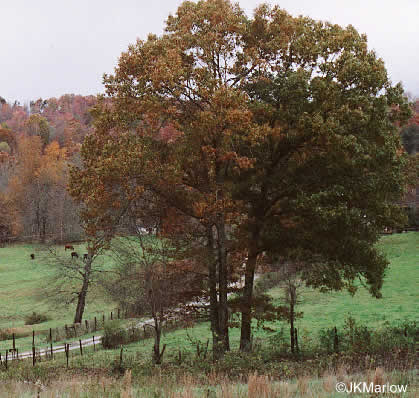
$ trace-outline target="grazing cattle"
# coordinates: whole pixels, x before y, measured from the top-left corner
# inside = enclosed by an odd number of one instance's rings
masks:
[[[85,253],[83,256],[83,260],[86,260],[84,261],[88,260],[88,253]]]
[[[78,258],[79,257],[77,252],[73,251],[72,253],[71,251],[71,257],[74,258],[74,257]]]
[[[69,249],[74,251],[74,247],[71,245],[65,245],[65,252],[68,248]]]
[[[34,260],[35,259],[35,255],[34,254],[30,254],[31,259]]]

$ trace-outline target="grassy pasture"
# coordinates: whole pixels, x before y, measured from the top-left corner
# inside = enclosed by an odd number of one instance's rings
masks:
[[[296,310],[304,312],[303,318],[297,321],[296,327],[312,330],[342,325],[345,317],[349,315],[362,323],[373,327],[381,324],[385,321],[393,322],[407,320],[419,320],[419,269],[419,233],[414,232],[390,235],[382,237],[379,243],[379,249],[385,253],[390,263],[385,278],[382,290],[382,299],[374,299],[366,289],[361,286],[353,297],[347,292],[322,293],[305,287],[301,292],[301,303]],[[281,289],[271,289],[270,294],[279,301],[283,294]]]
[[[361,287],[353,298],[346,292],[329,293],[325,294],[306,288],[302,290],[301,299],[302,303],[298,306],[298,311],[304,311],[304,317],[297,322],[301,338],[315,338],[319,330],[323,328],[343,325],[345,317],[349,315],[365,324],[373,327],[381,325],[386,321],[392,322],[419,319],[418,297],[419,273],[418,256],[419,234],[414,232],[383,237],[379,243],[380,250],[384,251],[390,260],[390,264],[382,290],[383,298],[378,300],[371,297],[367,291]],[[61,326],[66,323],[71,324],[74,313],[74,305],[67,308],[57,307],[56,303],[45,300],[45,293],[48,288],[48,280],[53,274],[51,267],[39,260],[30,261],[30,253],[39,253],[39,247],[32,245],[16,245],[0,249],[0,328],[22,328],[39,330]],[[185,330],[177,330],[163,336],[163,343],[167,344],[167,351],[176,353],[180,350],[192,351],[196,348],[190,343]],[[116,305],[106,300],[106,296],[99,291],[90,297],[86,307],[85,318],[101,317],[102,311],[110,312]],[[33,326],[24,326],[24,317],[34,311],[49,315],[52,320]],[[209,323],[202,323],[187,331],[188,333],[204,342],[210,337]],[[127,346],[128,351],[150,354],[152,347],[152,340],[148,340]],[[230,334],[232,349],[238,348],[240,329],[231,329]],[[17,347],[30,347],[32,338],[26,337],[17,341]],[[255,330],[254,334],[256,338],[265,339],[271,334],[263,330]],[[269,292],[279,302],[282,295],[281,289],[275,288]],[[268,325],[277,330],[282,327],[289,327],[283,322]],[[11,346],[10,341],[0,342],[0,351]],[[80,253],[86,252],[83,245],[76,245],[75,250]],[[106,257],[102,260],[109,266],[111,258]],[[57,248],[64,252],[64,247]]]
[[[298,307],[298,311],[303,311],[305,316],[296,323],[300,333],[300,344],[303,349],[310,339],[316,339],[320,329],[336,326],[339,328],[343,326],[346,317],[350,315],[356,320],[370,327],[381,327],[387,321],[393,324],[407,320],[412,321],[419,319],[418,299],[419,269],[417,258],[418,254],[418,240],[419,234],[413,232],[383,237],[379,243],[380,249],[386,252],[390,261],[390,266],[387,273],[382,291],[383,299],[375,299],[361,286],[353,298],[347,292],[327,293],[321,293],[308,289],[303,289],[301,298],[302,302]],[[166,333],[162,337],[162,344],[167,344],[166,356],[175,358],[180,350],[185,353],[193,354],[197,347],[190,341],[188,334],[194,340],[199,340],[205,344],[210,337],[210,331],[209,322],[197,324],[193,328],[181,329]],[[125,352],[129,355],[138,355],[142,357],[150,357],[153,345],[153,339],[148,339],[125,346]],[[106,366],[114,356],[118,356],[118,350],[102,350],[93,354],[92,363],[102,366]],[[239,328],[233,328],[229,331],[232,350],[238,349],[240,334]],[[254,329],[254,338],[262,340],[272,337],[272,333],[261,329]],[[270,328],[278,330],[283,327],[288,336],[288,325],[284,322],[269,323]],[[279,301],[282,294],[280,289],[274,288],[269,293]]]
[[[66,369],[64,353],[57,354],[55,361],[43,361],[32,368],[30,360],[12,365],[8,372],[0,372],[0,395],[30,397],[39,392],[39,396],[85,397],[108,396],[135,397],[162,396],[185,397],[272,397],[276,396],[295,397],[313,396],[320,397],[342,396],[334,389],[337,381],[355,381],[372,380],[409,385],[408,393],[401,396],[416,397],[415,371],[394,371],[388,372],[372,367],[364,375],[354,375],[346,372],[344,368],[317,377],[309,372],[310,364],[282,360],[272,366],[273,377],[278,371],[283,375],[280,379],[257,373],[241,374],[241,378],[229,378],[229,369],[240,368],[247,359],[233,353],[239,345],[240,331],[236,327],[230,330],[232,356],[228,355],[224,366],[226,374],[205,373],[204,361],[196,358],[196,345],[191,339],[205,344],[210,337],[209,323],[201,323],[189,328],[163,333],[162,344],[167,344],[163,369],[150,367],[153,339],[144,340],[124,346],[124,363],[137,369],[134,377],[129,370],[122,379],[111,373],[119,361],[120,349],[93,351],[93,347],[84,348],[82,357],[77,350],[70,352],[70,370]],[[418,252],[419,236],[416,232],[383,237],[378,245],[388,256],[390,263],[382,291],[384,297],[379,300],[373,298],[361,287],[353,298],[345,292],[324,294],[308,289],[303,289],[298,311],[304,311],[304,316],[298,323],[301,348],[317,337],[317,332],[324,327],[342,326],[345,318],[348,314],[369,327],[378,327],[388,321],[392,323],[405,320],[415,320],[419,319],[418,300]],[[22,327],[24,316],[34,311],[48,314],[52,317],[51,321],[35,326],[40,329],[71,322],[75,308],[65,310],[54,308],[54,304],[41,300],[44,286],[41,282],[53,272],[42,262],[31,261],[28,255],[37,249],[31,245],[20,245],[7,248],[0,248],[0,276],[4,271],[4,277],[0,278],[0,325]],[[116,306],[108,302],[100,291],[88,304],[87,316],[92,316],[104,309],[109,311]],[[175,373],[182,370],[175,365],[180,350],[185,362],[193,364],[202,363],[193,373]],[[262,341],[273,335],[269,331],[254,329],[255,341]],[[268,325],[277,330],[283,327],[288,331],[288,326],[283,321]],[[31,337],[17,340],[17,346],[28,346],[31,342]],[[282,292],[276,288],[269,292],[277,300],[281,300]],[[311,374],[294,378],[300,366]],[[21,383],[21,374],[34,382]],[[80,253],[85,249],[80,245],[76,250]],[[111,259],[105,258],[106,264],[111,266]],[[138,373],[138,368],[147,369]],[[0,341],[0,350],[4,349]]]
[[[0,248],[0,329],[7,328],[26,328],[38,330],[57,327],[72,323],[75,311],[75,302],[67,307],[58,304],[56,300],[48,300],[47,295],[50,291],[51,279],[55,274],[54,266],[43,260],[40,255],[41,246],[29,244],[19,244]],[[115,308],[115,304],[106,300],[106,295],[99,291],[94,294],[89,295],[85,311],[84,318],[90,319],[96,316],[101,316],[104,311],[108,314],[111,310]],[[51,317],[49,321],[28,327],[24,325],[24,318],[34,312],[45,314]],[[70,257],[70,251],[65,252],[63,245],[56,248],[61,255]],[[74,245],[79,255],[86,251],[84,244]],[[35,260],[30,259],[30,253],[35,253]]]

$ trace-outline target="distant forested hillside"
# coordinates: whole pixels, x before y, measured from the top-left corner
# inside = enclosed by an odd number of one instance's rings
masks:
[[[0,244],[17,240],[62,241],[80,239],[82,234],[76,205],[68,194],[66,189],[68,178],[68,165],[79,163],[79,153],[84,137],[92,131],[92,117],[90,110],[97,102],[97,97],[66,94],[58,98],[38,99],[27,105],[22,105],[17,102],[9,103],[0,96]],[[407,126],[400,131],[405,150],[413,156],[417,153],[419,144],[419,99],[414,103],[414,114]],[[415,203],[418,199],[418,187],[412,187],[408,194],[408,203]]]
[[[82,232],[79,223],[77,207],[67,192],[66,188],[68,177],[68,165],[78,161],[78,155],[83,139],[92,129],[92,118],[89,111],[97,102],[96,96],[85,96],[66,94],[59,98],[39,99],[23,106],[17,102],[9,104],[0,96],[0,243],[18,240],[62,241],[80,238]]]

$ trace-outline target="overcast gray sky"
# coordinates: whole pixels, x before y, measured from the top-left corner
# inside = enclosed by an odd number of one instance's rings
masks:
[[[0,95],[10,101],[17,100],[24,102],[30,99],[56,97],[66,93],[72,93],[85,95],[103,92],[102,73],[111,73],[116,65],[119,56],[137,37],[145,38],[150,31],[161,35],[165,20],[169,13],[174,13],[182,0],[69,0],[65,1],[49,0],[0,0]],[[393,82],[402,81],[406,90],[419,97],[419,0],[411,0],[269,0],[269,4],[278,4],[293,15],[307,15],[316,19],[326,20],[345,26],[352,23],[360,32],[367,34],[370,48],[374,49],[384,60]],[[256,0],[239,0],[240,4],[250,16],[255,7],[263,1]]]

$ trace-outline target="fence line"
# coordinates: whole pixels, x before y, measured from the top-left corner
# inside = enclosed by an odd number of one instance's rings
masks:
[[[48,336],[47,341],[52,341],[53,337],[57,341],[62,340],[60,331],[65,333],[65,338],[77,337],[81,335],[103,329],[105,320],[128,319],[126,314],[118,308],[116,308],[109,312],[107,319],[104,311],[101,316],[96,316],[90,319],[85,319],[81,324],[64,324],[66,325],[52,328],[36,330],[32,329],[32,339],[34,345],[35,336],[43,335]],[[3,334],[6,338],[0,338],[0,341],[10,340],[14,341],[16,338],[16,333],[5,332],[10,328],[0,329],[0,337]],[[27,336],[22,336],[18,338],[29,337],[29,333]]]
[[[70,351],[75,351],[77,348],[80,352],[80,355],[83,356],[83,348],[93,346],[93,351],[96,352],[96,346],[102,342],[102,336],[94,336],[93,334],[92,338],[65,343],[54,347],[52,342],[44,348],[33,346],[31,351],[20,353],[17,348],[6,350],[5,355],[3,360],[0,352],[0,365],[3,364],[7,371],[10,361],[31,359],[34,367],[38,361],[39,363],[43,357],[53,360],[57,358],[55,354],[61,353],[65,354],[66,358],[67,368],[69,365]],[[151,320],[149,320],[137,325],[137,327],[128,328],[128,330],[132,330],[132,341],[142,340],[153,337],[153,332],[144,326]],[[174,330],[184,323],[178,319],[176,320],[168,320],[165,326],[165,331]]]

